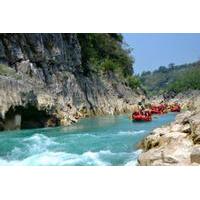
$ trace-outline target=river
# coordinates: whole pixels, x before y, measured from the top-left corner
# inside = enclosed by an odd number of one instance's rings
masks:
[[[42,165],[47,166],[51,165],[55,166],[60,165],[69,165],[88,166],[92,165],[97,166],[112,165],[116,166],[121,165],[136,165],[138,155],[140,152],[137,148],[137,144],[153,129],[173,121],[175,117],[175,113],[171,113],[161,116],[155,116],[152,122],[132,122],[127,115],[109,116],[98,117],[83,119],[71,126],[67,127],[45,128],[14,131],[6,131],[0,133],[0,165],[26,165],[37,166]]]

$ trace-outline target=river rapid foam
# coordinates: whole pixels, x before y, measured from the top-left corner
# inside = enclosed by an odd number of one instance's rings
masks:
[[[118,165],[133,166],[137,165],[137,158],[141,151],[136,149],[138,142],[154,128],[172,121],[176,115],[170,114],[167,115],[158,117],[154,122],[142,123],[134,123],[128,119],[126,115],[103,117],[98,117],[89,119],[85,119],[76,124],[71,127],[62,127],[42,129],[25,130],[10,132],[2,132],[0,135],[0,165],[13,165],[22,166],[20,165],[43,166],[109,166]]]

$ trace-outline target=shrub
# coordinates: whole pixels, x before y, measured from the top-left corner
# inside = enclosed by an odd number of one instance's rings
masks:
[[[128,86],[132,88],[133,89],[135,89],[141,85],[139,84],[141,84],[139,79],[135,76],[128,76],[127,79]]]
[[[101,64],[100,67],[104,72],[111,71],[113,72],[116,71],[119,66],[118,64],[109,59],[105,59]]]
[[[123,41],[123,37],[121,34],[109,33],[111,34],[106,33],[102,34],[95,33],[87,34],[78,34],[78,39],[81,47],[82,63],[83,70],[86,74],[90,72],[90,71],[94,69],[95,71],[104,70],[109,70],[117,72],[116,68],[120,68],[122,73],[124,77],[127,77],[128,75],[132,75],[133,71],[132,67],[133,61],[133,59],[130,53],[131,51],[127,47],[125,48]],[[99,69],[95,69],[98,68],[99,66]],[[100,63],[99,65],[97,64]]]
[[[200,89],[200,69],[199,67],[195,67],[190,69],[189,69],[185,71],[180,75],[178,76],[176,81],[168,85],[167,91],[171,91],[180,92],[185,91],[189,89]]]

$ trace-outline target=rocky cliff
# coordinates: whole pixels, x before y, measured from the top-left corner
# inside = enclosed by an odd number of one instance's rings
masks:
[[[105,73],[97,73],[90,69],[83,61],[82,56],[83,49],[78,38],[77,34],[0,34],[0,130],[23,128],[29,128],[62,125],[67,125],[75,121],[80,117],[99,114],[112,114],[120,112],[125,112],[131,109],[131,105],[138,101],[138,95],[142,92],[138,89],[133,90],[129,87],[124,79],[120,78],[117,74],[112,71]],[[88,72],[86,75],[85,71],[86,66]]]

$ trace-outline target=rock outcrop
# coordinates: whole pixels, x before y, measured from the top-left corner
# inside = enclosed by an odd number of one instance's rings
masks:
[[[142,166],[151,165],[161,166],[170,165],[200,165],[200,123],[199,100],[199,93],[200,92],[196,91],[196,95],[189,95],[185,100],[181,94],[176,98],[176,102],[180,95],[181,97],[179,101],[188,109],[177,115],[175,122],[160,128],[155,129],[150,135],[143,139],[139,146],[143,151],[138,157],[138,161],[139,165],[144,165]]]
[[[103,114],[111,114],[128,111],[134,103],[137,103],[140,90],[135,92],[114,73],[111,72],[103,75],[91,72],[85,76],[83,70],[80,44],[76,34],[0,34],[0,130],[21,128],[39,127],[61,125],[67,125],[78,120],[78,118],[90,115]]]

